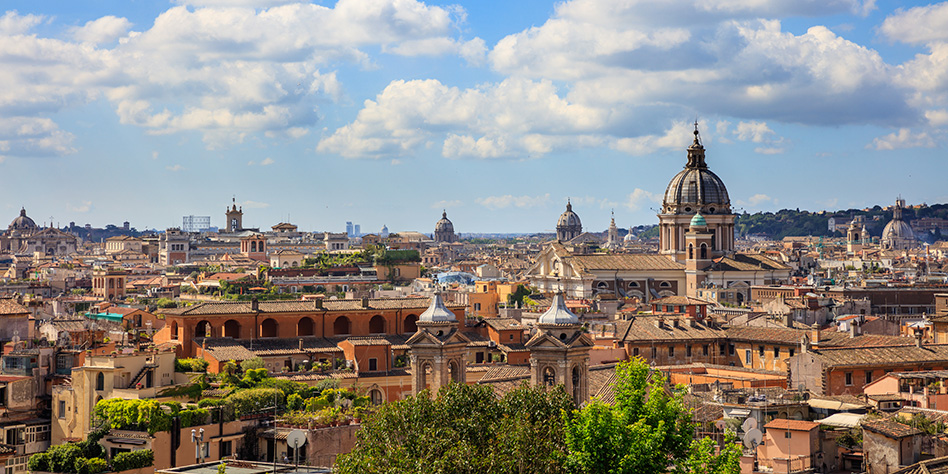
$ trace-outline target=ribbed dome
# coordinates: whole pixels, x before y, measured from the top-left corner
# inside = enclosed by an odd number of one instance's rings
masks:
[[[453,223],[446,217],[446,211],[442,213],[442,217],[436,224],[435,228],[435,232],[441,232],[454,233]]]
[[[577,228],[581,229],[582,225],[579,217],[576,213],[572,211],[571,203],[568,202],[565,212],[561,214],[558,220],[557,224],[557,228]]]
[[[418,321],[425,322],[450,322],[457,321],[456,315],[445,306],[441,297],[440,292],[435,292],[430,305],[419,317]]]
[[[549,309],[540,316],[538,320],[538,324],[578,324],[580,319],[566,307],[564,298],[562,292],[557,292],[554,296],[553,301]]]
[[[882,240],[889,240],[900,239],[907,240],[914,240],[915,238],[914,234],[910,226],[905,221],[899,220],[894,220],[887,223],[882,234]]]
[[[699,213],[691,219],[690,224],[691,227],[707,227],[707,222],[705,218]]]
[[[38,229],[34,221],[26,215],[25,208],[21,208],[19,216],[13,220],[9,227],[9,230],[33,230]]]
[[[673,177],[668,186],[664,196],[662,212],[666,214],[693,214],[699,212],[706,214],[730,214],[730,203],[727,191],[723,182],[716,174],[709,170],[705,162],[705,149],[700,143],[697,128],[694,141],[692,146],[688,148],[688,161],[685,168]]]

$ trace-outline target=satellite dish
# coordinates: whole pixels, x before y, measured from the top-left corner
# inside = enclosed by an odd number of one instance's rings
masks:
[[[306,434],[301,430],[296,429],[287,434],[287,445],[296,449],[305,444],[306,440]]]
[[[752,430],[757,428],[758,424],[756,419],[752,417],[747,417],[742,425],[742,429],[746,434]]]
[[[759,445],[762,441],[763,434],[759,429],[753,428],[746,433],[743,438],[743,443],[745,447],[750,448],[754,448]]]

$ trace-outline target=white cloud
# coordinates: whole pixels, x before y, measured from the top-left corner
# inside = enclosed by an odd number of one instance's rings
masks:
[[[131,22],[125,18],[120,18],[111,15],[87,22],[83,27],[72,27],[69,32],[77,41],[96,44],[108,43],[112,42],[125,35],[132,26]]]
[[[92,201],[83,201],[78,205],[74,205],[68,202],[66,206],[70,212],[81,213],[88,213],[92,208]]]
[[[463,205],[463,202],[459,200],[441,200],[436,202],[432,203],[431,208],[436,209],[445,209],[459,207]]]
[[[34,14],[21,15],[15,11],[8,11],[2,16],[0,16],[0,35],[18,35],[25,34],[33,27],[42,23],[46,18],[41,15],[32,15]]]
[[[757,147],[753,150],[759,154],[770,155],[781,154],[786,152],[786,148],[774,147]]]
[[[634,155],[646,155],[661,149],[680,149],[687,148],[692,142],[694,137],[693,135],[694,125],[686,122],[676,122],[661,135],[651,135],[629,138],[621,138],[616,140],[612,146],[614,149]],[[699,130],[707,130],[707,125],[699,122]],[[709,137],[702,134],[702,140],[710,144]]]
[[[273,159],[268,157],[269,158],[265,158],[260,164],[262,166],[268,166],[274,164],[275,162]]]
[[[159,152],[157,151],[153,151],[151,155],[151,158],[154,160],[158,158],[159,156]]]
[[[174,164],[176,165],[168,166],[166,168],[167,170],[173,172],[177,172],[181,171],[185,169],[182,165],[178,164]]]
[[[935,147],[935,141],[927,132],[912,133],[908,128],[901,128],[898,132],[875,138],[871,144],[867,145],[867,148],[873,148],[877,150],[890,150],[910,148],[931,148]]]
[[[930,126],[935,127],[939,127],[943,126],[948,125],[948,110],[942,109],[940,110],[930,110],[925,112],[925,116],[928,121]]]
[[[261,209],[270,207],[269,203],[253,201],[251,200],[247,200],[240,203],[241,206],[250,209]]]
[[[641,210],[643,206],[647,206],[652,203],[660,203],[662,198],[662,194],[653,193],[636,187],[627,197],[625,204],[626,207],[633,211]]]
[[[914,44],[920,44],[948,40],[948,3],[943,3],[914,7],[903,11],[899,11],[885,19],[879,30],[884,35],[891,40]]]
[[[500,209],[505,209],[511,207],[515,207],[521,209],[527,209],[545,206],[549,204],[550,200],[550,193],[537,196],[530,196],[526,195],[520,196],[507,195],[499,196],[491,196],[483,198],[477,198],[475,202],[489,209],[495,210]]]
[[[760,193],[752,196],[748,199],[748,203],[752,206],[757,206],[762,203],[767,202],[772,202],[773,198],[765,194],[760,194]]]
[[[751,141],[755,143],[762,143],[769,142],[775,134],[774,131],[769,128],[765,122],[759,122],[755,121],[747,122],[738,122],[736,129],[733,133],[740,141]]]
[[[34,157],[59,156],[71,154],[76,151],[72,144],[75,137],[70,133],[60,130],[57,124],[51,120],[46,118],[16,117],[0,118],[0,152],[7,156],[21,156]]]

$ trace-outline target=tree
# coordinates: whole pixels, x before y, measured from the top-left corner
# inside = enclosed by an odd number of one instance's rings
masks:
[[[255,357],[250,359],[245,360],[240,363],[241,370],[244,372],[254,369],[264,368],[264,362],[262,358],[258,357]]]
[[[353,474],[365,472],[390,473],[531,473],[560,472],[565,455],[561,412],[573,406],[570,398],[561,387],[549,389],[522,386],[499,399],[490,387],[453,383],[441,389],[434,399],[427,390],[414,397],[386,404],[363,422],[356,446],[349,454],[340,456],[337,468],[341,474]]]
[[[581,409],[565,415],[566,444],[568,449],[567,468],[577,473],[657,473],[665,473],[671,469],[680,472],[714,472],[729,473],[739,458],[729,459],[724,466],[706,463],[704,441],[691,441],[694,430],[690,412],[683,403],[684,390],[679,388],[669,389],[662,372],[652,371],[643,359],[637,358],[617,365],[614,388],[615,405],[609,405],[599,400],[594,400]]]

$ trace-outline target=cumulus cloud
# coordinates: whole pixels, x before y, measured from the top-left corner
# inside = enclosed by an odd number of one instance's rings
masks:
[[[495,210],[513,207],[521,209],[527,209],[545,206],[549,204],[550,200],[550,194],[548,193],[543,195],[535,196],[524,195],[520,196],[507,195],[499,196],[492,196],[481,198],[477,198],[475,202],[489,209]]]
[[[625,204],[626,207],[633,211],[641,210],[643,206],[647,206],[652,203],[660,203],[662,198],[662,194],[653,193],[636,187],[627,197]]]
[[[879,30],[885,36],[891,40],[914,44],[921,44],[948,40],[948,3],[943,3],[914,7],[907,10],[899,11],[885,19]]]
[[[121,18],[109,15],[98,19],[87,22],[84,26],[71,28],[70,33],[77,41],[96,44],[107,43],[114,41],[126,34],[132,25],[130,21],[125,18]]]
[[[177,172],[181,171],[185,169],[182,165],[178,164],[173,165],[165,167],[169,171],[173,172]]]
[[[0,35],[18,35],[27,33],[33,27],[45,21],[45,17],[41,15],[32,15],[34,14],[21,15],[14,11],[9,11],[0,17]]]
[[[908,128],[902,128],[897,132],[876,138],[866,147],[878,150],[890,150],[910,148],[931,148],[935,147],[935,141],[927,132],[912,133]]]
[[[268,157],[269,158],[265,158],[260,164],[262,166],[268,166],[274,164],[275,162],[273,159]]]

